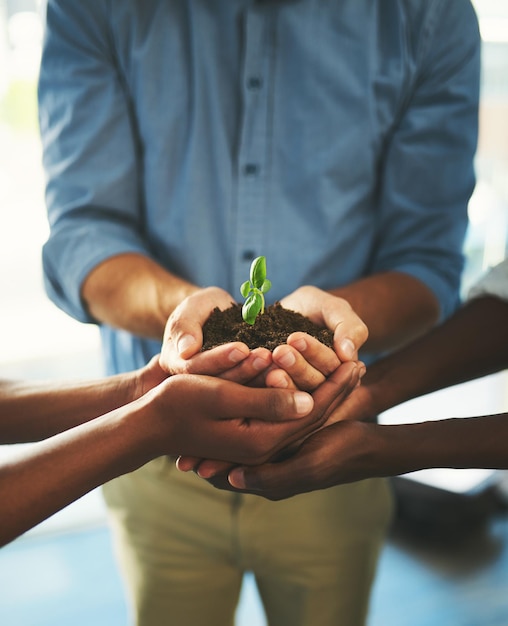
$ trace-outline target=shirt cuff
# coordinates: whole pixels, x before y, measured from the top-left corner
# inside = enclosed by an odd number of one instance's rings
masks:
[[[61,309],[77,320],[86,323],[98,323],[88,312],[81,297],[82,284],[90,272],[98,265],[109,258],[127,253],[137,253],[147,256],[151,256],[136,234],[121,225],[100,223],[100,225],[88,224],[86,228],[69,230],[63,229],[52,235],[43,248],[43,263],[45,288],[50,299]]]

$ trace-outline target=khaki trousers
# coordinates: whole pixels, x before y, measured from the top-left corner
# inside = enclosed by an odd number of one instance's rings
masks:
[[[137,471],[108,483],[104,489],[114,533],[117,554],[132,605],[137,626],[232,626],[244,571],[253,571],[270,626],[359,626],[365,623],[369,596],[378,557],[392,513],[391,493],[385,480],[376,479],[296,496],[280,502],[272,502],[257,496],[237,494],[215,489],[192,473],[180,473],[169,458],[159,458]]]

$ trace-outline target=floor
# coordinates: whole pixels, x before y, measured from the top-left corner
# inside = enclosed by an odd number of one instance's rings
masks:
[[[498,491],[492,496],[490,489],[487,494],[467,502],[468,508],[462,508],[452,499],[428,510],[429,518],[417,521],[412,518],[412,506],[410,494],[382,554],[372,598],[369,626],[508,626],[508,515],[500,503]],[[129,623],[123,591],[112,553],[110,533],[99,517],[97,522],[67,532],[54,528],[29,533],[0,551],[0,625],[7,626],[125,626]],[[236,626],[266,626],[252,578],[247,576],[237,614]],[[444,513],[441,520],[433,519],[431,513],[438,509]],[[450,510],[461,516],[458,520]]]

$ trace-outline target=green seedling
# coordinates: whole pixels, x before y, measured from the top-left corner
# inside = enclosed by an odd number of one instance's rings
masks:
[[[253,325],[258,315],[264,313],[265,303],[264,293],[265,295],[271,287],[271,282],[266,277],[266,259],[263,255],[253,260],[250,269],[250,280],[243,283],[240,289],[242,295],[245,299],[242,309],[242,317],[246,323]]]

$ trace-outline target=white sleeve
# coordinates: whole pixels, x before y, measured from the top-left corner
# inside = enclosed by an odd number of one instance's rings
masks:
[[[470,290],[468,294],[468,299],[471,300],[471,299],[483,296],[495,296],[508,302],[508,258],[504,260],[504,261],[490,269]]]

